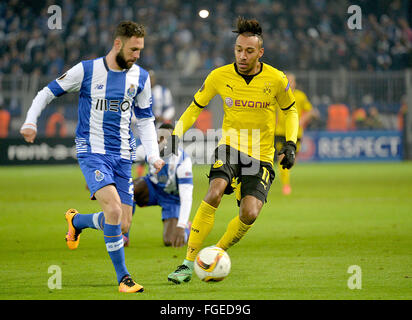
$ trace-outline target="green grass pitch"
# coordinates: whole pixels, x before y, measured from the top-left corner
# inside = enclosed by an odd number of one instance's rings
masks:
[[[243,240],[228,251],[232,261],[231,274],[221,283],[203,283],[195,276],[190,283],[177,286],[167,282],[167,275],[184,259],[185,249],[166,248],[162,244],[162,225],[159,207],[137,209],[131,229],[131,246],[125,249],[127,266],[135,279],[145,287],[144,294],[130,295],[118,293],[114,270],[107,254],[101,232],[94,230],[85,230],[82,234],[79,248],[75,251],[68,250],[64,239],[66,228],[64,213],[71,206],[83,213],[99,212],[97,201],[89,201],[83,177],[78,166],[62,166],[0,167],[0,299],[148,299],[152,300],[229,299],[241,300],[316,299],[412,299],[412,162],[397,163],[339,164],[297,164],[292,171],[292,196],[282,196],[279,178],[275,179],[269,194],[268,201],[255,224]],[[234,196],[225,196],[216,214],[215,226],[204,245],[213,245],[224,232],[227,224],[238,211]],[[207,165],[194,168],[194,194],[191,219],[207,189]],[[47,282],[55,273],[48,273],[49,267],[55,265],[61,269],[62,289],[50,289]],[[361,289],[349,289],[348,284],[352,275],[347,269],[354,265],[361,267]]]

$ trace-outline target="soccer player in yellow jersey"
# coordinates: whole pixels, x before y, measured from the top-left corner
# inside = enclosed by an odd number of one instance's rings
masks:
[[[297,153],[300,149],[300,145],[303,134],[304,129],[312,116],[313,112],[312,105],[304,92],[296,88],[296,76],[292,73],[287,73],[286,75],[289,81],[290,87],[295,97],[295,105],[298,113],[299,121],[299,128],[297,138]],[[285,117],[284,113],[278,107],[276,120],[275,139],[275,146],[276,150],[281,150],[284,146],[286,142]],[[282,167],[283,166],[279,165],[279,170],[282,187],[282,193],[285,195],[289,195],[292,191],[290,183],[290,170]]]
[[[223,101],[224,116],[222,127],[222,137],[215,151],[215,157],[209,173],[209,188],[194,217],[188,243],[186,257],[181,265],[168,276],[168,280],[177,284],[190,281],[192,274],[195,257],[200,250],[205,239],[213,227],[216,211],[224,194],[233,193],[232,181],[237,180],[236,192],[239,196],[239,212],[229,223],[226,231],[216,245],[226,250],[239,241],[252,226],[262,208],[274,177],[273,163],[274,155],[275,113],[278,104],[285,114],[286,137],[287,141],[282,152],[282,165],[289,169],[294,165],[298,127],[298,115],[295,106],[295,99],[287,79],[284,73],[260,61],[264,51],[263,46],[262,29],[256,20],[248,20],[240,17],[237,22],[237,37],[234,49],[235,63],[215,69],[208,75],[202,86],[195,95],[193,101],[177,122],[172,139],[172,151],[176,150],[176,142],[193,124],[203,109],[215,95],[220,95]]]

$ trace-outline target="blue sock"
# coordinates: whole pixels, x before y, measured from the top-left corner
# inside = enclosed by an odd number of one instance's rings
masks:
[[[72,222],[74,227],[77,229],[81,230],[87,228],[91,228],[101,230],[103,230],[103,228],[105,221],[103,212],[101,210],[101,212],[90,214],[78,214],[74,217]]]
[[[121,230],[121,224],[116,225],[104,224],[104,240],[106,244],[106,247],[115,269],[118,283],[121,281],[124,276],[129,275],[128,271],[125,264],[125,257],[123,243],[123,238]]]

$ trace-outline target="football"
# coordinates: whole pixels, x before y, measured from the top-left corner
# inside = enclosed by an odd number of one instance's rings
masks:
[[[229,274],[231,267],[231,263],[230,258],[226,251],[218,247],[212,246],[211,247],[207,247],[201,250],[196,257],[194,267],[195,272],[199,278],[203,281],[208,282],[217,282],[222,280]]]

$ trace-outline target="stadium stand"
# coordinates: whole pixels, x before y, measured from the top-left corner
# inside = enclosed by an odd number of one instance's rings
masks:
[[[330,1],[322,0],[303,0],[291,1],[247,0],[242,2],[233,0],[211,0],[206,3],[178,0],[153,0],[149,2],[141,0],[91,0],[83,1],[65,0],[29,2],[14,0],[0,2],[0,96],[4,91],[13,92],[12,87],[22,88],[23,84],[16,82],[24,75],[43,77],[38,86],[62,73],[81,60],[94,58],[106,54],[111,45],[113,28],[121,20],[128,19],[140,21],[148,28],[145,46],[139,65],[159,72],[160,78],[162,73],[180,73],[179,81],[184,83],[184,77],[192,77],[216,67],[233,61],[232,42],[234,35],[232,31],[235,19],[240,15],[259,18],[264,29],[265,52],[264,61],[282,70],[293,70],[297,75],[298,81],[311,98],[315,95],[329,95],[334,100],[333,88],[329,88],[331,82],[329,78],[317,79],[318,87],[328,88],[323,92],[310,90],[313,79],[304,72],[317,71],[344,70],[351,74],[378,72],[401,72],[412,65],[412,3],[406,0],[360,0],[350,2],[362,7],[362,30],[350,30],[347,26],[349,1],[343,0]],[[380,89],[377,83],[374,88],[366,88],[362,76],[353,78],[346,86],[354,97],[347,96],[345,103],[350,104],[351,99],[359,102],[365,94],[373,94],[373,102],[381,114],[397,114],[401,107],[399,96],[404,93],[402,83],[393,85],[400,87],[390,98],[379,97],[379,93],[387,91]],[[13,117],[21,116],[27,108],[27,102],[20,102],[18,92],[1,98]],[[47,22],[50,16],[46,9],[52,4],[60,5],[62,12],[62,30],[49,30]],[[206,20],[201,19],[197,13],[205,7],[212,13]],[[316,104],[321,114],[325,114],[328,110]],[[76,112],[67,111],[69,121]],[[398,76],[397,81],[403,82],[403,78]],[[368,112],[369,106],[361,105]],[[194,88],[186,88],[193,94]]]

